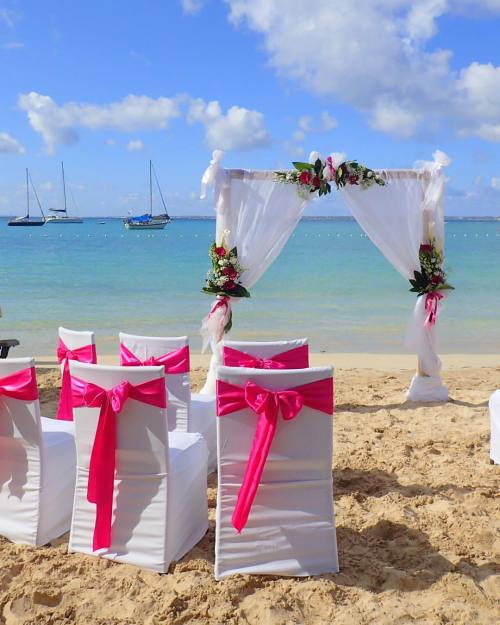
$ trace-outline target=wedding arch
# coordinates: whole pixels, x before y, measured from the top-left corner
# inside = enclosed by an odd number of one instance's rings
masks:
[[[443,269],[444,231],[443,199],[445,184],[443,168],[450,162],[442,152],[436,151],[432,162],[421,162],[413,169],[392,169],[373,171],[354,161],[345,161],[344,155],[334,154],[325,159],[318,153],[312,153],[308,163],[294,163],[295,169],[283,172],[235,169],[224,169],[221,165],[222,151],[216,149],[202,179],[202,199],[206,196],[208,187],[213,186],[216,215],[215,241],[210,250],[213,268],[208,274],[204,292],[215,294],[215,302],[201,324],[205,350],[209,344],[212,351],[211,364],[203,392],[213,394],[215,390],[215,368],[221,361],[220,341],[232,326],[232,305],[244,297],[277,258],[297,225],[309,201],[318,195],[329,193],[335,185],[358,224],[396,270],[409,281],[417,297],[406,340],[406,345],[416,351],[418,365],[407,393],[407,399],[414,401],[446,401],[449,393],[440,378],[441,362],[436,351],[436,318],[446,289],[450,289]]]

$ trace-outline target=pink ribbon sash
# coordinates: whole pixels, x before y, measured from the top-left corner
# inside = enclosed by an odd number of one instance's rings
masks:
[[[164,380],[160,377],[136,386],[126,381],[108,390],[89,382],[84,381],[73,376],[71,380],[72,404],[74,408],[83,407],[100,408],[99,418],[90,459],[87,498],[89,502],[96,504],[96,515],[93,538],[93,551],[111,546],[112,511],[116,456],[116,415],[120,413],[129,398],[160,408],[166,408],[166,393]]]
[[[259,416],[250,454],[247,463],[232,518],[233,527],[240,533],[245,526],[258,489],[272,442],[276,433],[278,416],[280,410],[284,421],[293,420],[304,406],[332,415],[334,406],[333,378],[326,378],[321,380],[289,389],[274,391],[261,387],[252,382],[247,382],[244,388],[219,380],[217,382],[217,416],[223,416],[243,409],[249,408]]]
[[[156,357],[151,357],[142,361],[124,345],[120,343],[120,361],[122,366],[156,366],[160,365],[164,366],[165,374],[181,374],[190,372],[190,353],[188,345],[160,356]]]
[[[38,392],[35,367],[25,369],[21,370],[0,379],[0,396],[4,396],[23,401],[35,401],[38,397]]]
[[[223,361],[224,365],[234,367],[242,367],[262,369],[295,369],[306,368],[309,366],[308,345],[302,345],[272,356],[268,358],[261,358],[255,357],[245,352],[226,346],[223,349]]]
[[[443,294],[438,291],[432,291],[426,294],[425,304],[425,308],[427,313],[425,324],[431,327],[435,325],[437,318],[439,303],[444,297]]]
[[[57,353],[58,363],[60,364],[64,362],[60,397],[57,412],[57,419],[73,421],[71,390],[71,378],[69,364],[70,360],[93,364],[97,363],[96,350],[95,345],[91,344],[70,350],[63,342],[59,337],[58,342]]]

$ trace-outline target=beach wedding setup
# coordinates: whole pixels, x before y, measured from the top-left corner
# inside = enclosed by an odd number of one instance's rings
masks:
[[[223,152],[216,150],[202,178],[202,197],[213,187],[216,216],[214,239],[207,252],[211,263],[202,291],[214,299],[201,327],[204,349],[212,348],[211,362],[202,390],[192,393],[190,344],[187,336],[148,336],[117,332],[119,348],[114,365],[99,364],[94,332],[59,328],[57,350],[61,387],[55,419],[41,414],[34,358],[1,358],[0,367],[0,534],[13,542],[39,547],[69,531],[69,551],[165,573],[203,539],[209,527],[207,477],[217,471],[214,578],[218,580],[237,574],[301,577],[337,573],[342,569],[342,553],[338,554],[332,471],[333,455],[334,371],[332,365],[311,367],[308,339],[242,341],[230,337],[240,305],[283,250],[310,201],[337,191],[368,238],[405,280],[416,301],[405,342],[417,355],[417,369],[405,396],[409,403],[448,402],[448,390],[441,380],[441,362],[437,354],[436,329],[443,301],[452,290],[444,266],[444,196],[446,155],[436,150],[433,162],[419,162],[414,169],[373,170],[336,152],[326,158],[314,151],[307,162],[295,162],[291,170],[265,171],[222,168]],[[500,463],[500,394],[498,390],[490,399],[492,461]]]

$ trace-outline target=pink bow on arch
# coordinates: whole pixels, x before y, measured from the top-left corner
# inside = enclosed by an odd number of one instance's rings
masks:
[[[252,382],[247,382],[244,388],[219,380],[217,382],[217,416],[223,416],[249,407],[259,417],[250,453],[232,517],[233,526],[239,533],[244,529],[260,483],[266,462],[277,427],[278,415],[280,411],[285,421],[293,419],[298,415],[303,405],[331,415],[334,409],[333,378],[326,378],[311,383],[287,389],[276,391],[264,388]]]
[[[91,383],[72,376],[71,380],[72,402],[73,407],[83,407],[100,408],[99,418],[90,460],[87,496],[88,501],[96,504],[96,515],[93,538],[93,550],[110,547],[114,482],[116,458],[116,417],[122,410],[127,400],[131,399],[161,408],[166,408],[166,392],[164,378],[157,378],[139,385],[135,386],[126,381],[108,390]]]
[[[57,419],[73,421],[71,391],[71,377],[69,365],[70,360],[93,364],[97,363],[96,349],[95,345],[91,344],[70,350],[60,338],[58,340],[57,353],[58,363],[60,364],[64,362],[63,369],[61,390],[57,413]]]
[[[432,327],[435,325],[439,308],[439,302],[444,299],[444,295],[438,291],[432,291],[426,294],[425,307],[427,314],[425,321],[425,325]]]
[[[22,401],[34,401],[38,399],[38,391],[35,368],[31,367],[13,373],[3,378],[0,378],[0,395]]]
[[[189,346],[187,345],[157,357],[151,357],[143,361],[130,351],[124,344],[120,344],[120,361],[122,366],[156,366],[160,365],[164,367],[166,374],[181,374],[190,372],[190,355]]]
[[[234,367],[242,367],[262,369],[295,369],[306,368],[309,366],[308,345],[302,345],[272,356],[268,358],[261,358],[255,357],[245,352],[226,346],[223,349],[223,361],[224,365]]]

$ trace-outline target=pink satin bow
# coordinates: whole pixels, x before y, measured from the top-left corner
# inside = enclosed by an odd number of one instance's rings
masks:
[[[427,314],[428,312],[425,322],[425,324],[431,327],[435,325],[437,318],[439,302],[444,298],[443,294],[438,291],[432,291],[426,294],[425,307]]]
[[[142,361],[124,345],[120,343],[120,361],[122,366],[156,366],[160,365],[164,366],[165,374],[181,374],[190,372],[190,355],[189,346],[186,346],[157,357],[151,357]]]
[[[128,398],[161,408],[166,408],[166,390],[163,378],[157,378],[136,386],[125,381],[109,390],[72,376],[71,380],[72,402],[73,407],[83,407],[100,408],[99,418],[90,459],[87,495],[88,501],[96,504],[96,515],[93,538],[93,550],[110,547],[111,539],[112,509],[116,458],[116,415],[120,413]]]
[[[308,345],[302,345],[272,356],[268,358],[261,358],[255,357],[245,352],[226,346],[223,349],[223,361],[224,365],[234,367],[242,367],[262,369],[295,369],[306,368],[309,366],[308,349]]]
[[[70,350],[59,337],[58,341],[57,352],[58,363],[60,364],[64,362],[60,397],[57,412],[57,419],[73,421],[71,391],[71,377],[69,365],[70,360],[93,364],[97,363],[96,350],[95,345],[91,344]]]
[[[35,368],[31,367],[23,370],[18,371],[0,379],[0,396],[10,397],[11,398],[24,401],[35,401],[38,397],[38,392]]]
[[[329,414],[333,414],[334,401],[333,392],[333,377],[321,380],[289,389],[274,391],[261,387],[252,382],[247,382],[244,388],[219,380],[217,382],[217,416],[223,416],[249,407],[259,417],[250,453],[232,517],[232,525],[240,533],[245,526],[258,489],[272,442],[276,432],[278,416],[280,411],[285,421],[294,419],[304,406]]]

